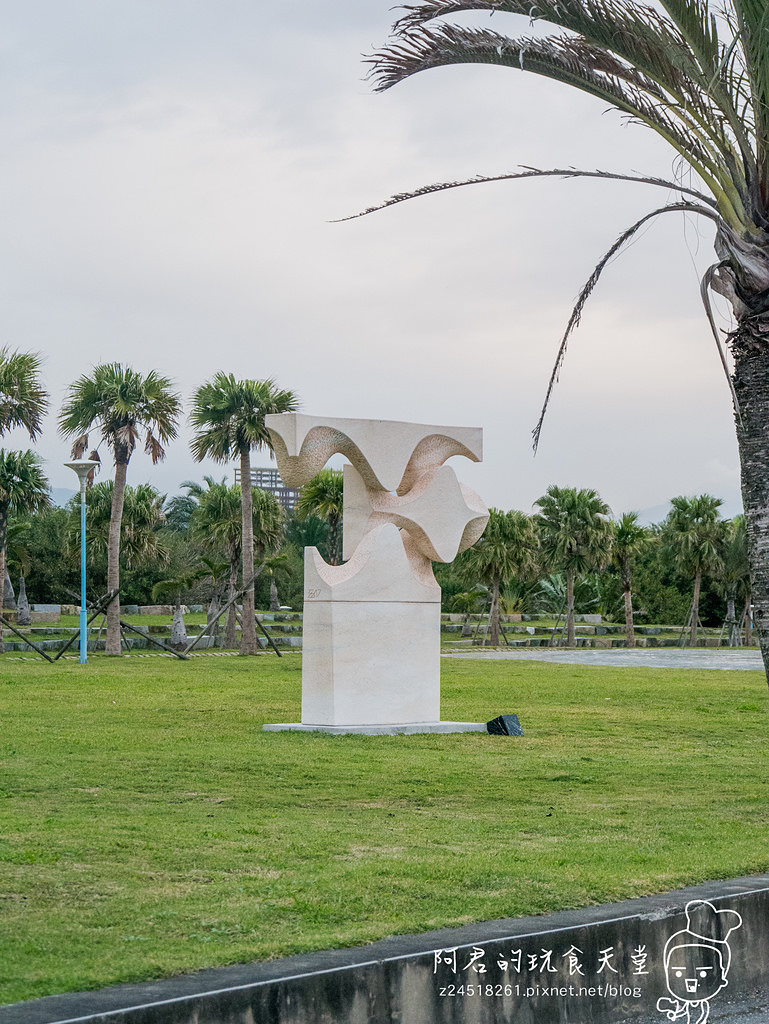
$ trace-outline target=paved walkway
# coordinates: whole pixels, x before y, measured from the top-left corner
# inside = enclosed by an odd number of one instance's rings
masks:
[[[626,649],[622,648],[565,650],[556,648],[522,648],[510,650],[484,650],[479,648],[471,651],[444,653],[443,657],[463,659],[514,660],[530,660],[569,664],[623,667],[752,670],[763,671],[764,667],[760,653],[756,649],[744,650],[682,649],[675,648],[653,649]]]

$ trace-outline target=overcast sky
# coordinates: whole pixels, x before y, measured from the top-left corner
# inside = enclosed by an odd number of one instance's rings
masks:
[[[672,495],[709,492],[724,498],[727,515],[739,511],[739,475],[730,396],[699,300],[699,274],[712,260],[712,227],[676,213],[657,219],[606,272],[572,342],[535,459],[530,440],[570,306],[601,255],[630,223],[670,198],[664,190],[624,183],[550,179],[473,186],[419,199],[347,224],[329,223],[397,192],[435,181],[516,170],[520,164],[682,175],[669,149],[645,128],[629,125],[595,99],[518,70],[468,66],[426,72],[379,96],[366,84],[362,56],[384,43],[393,16],[389,0],[285,0],[268,6],[248,0],[0,0],[0,244],[1,344],[41,353],[53,410],[39,445],[54,487],[75,487],[54,422],[69,383],[98,362],[118,361],[171,376],[185,399],[218,369],[251,379],[269,377],[297,392],[307,413],[483,426],[484,464],[455,460],[457,473],[493,506],[528,510],[549,484],[596,488],[616,513],[662,506]],[[129,468],[129,482],[147,481],[172,494],[186,478],[232,475],[232,467],[192,462],[186,411],[180,435],[159,467],[138,451]],[[497,30],[525,31],[525,19],[494,15]],[[5,446],[27,447],[25,434],[13,432]]]

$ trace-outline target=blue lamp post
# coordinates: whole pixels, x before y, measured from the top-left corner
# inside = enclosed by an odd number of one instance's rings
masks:
[[[99,463],[91,460],[78,460],[64,464],[78,475],[80,485],[81,511],[81,592],[80,615],[80,664],[87,663],[87,621],[86,598],[86,558],[85,535],[86,491],[87,478],[89,474]]]

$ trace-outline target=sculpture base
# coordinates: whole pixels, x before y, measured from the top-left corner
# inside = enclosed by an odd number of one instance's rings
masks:
[[[427,733],[487,732],[487,724],[482,723],[437,721],[432,722],[401,724],[347,725],[318,725],[299,723],[263,724],[263,731],[317,731],[335,735],[348,734],[373,735],[393,735]]]

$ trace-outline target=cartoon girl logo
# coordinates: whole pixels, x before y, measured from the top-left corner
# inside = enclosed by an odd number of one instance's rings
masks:
[[[686,906],[687,927],[671,936],[665,945],[664,960],[667,987],[673,998],[661,997],[657,1003],[658,1011],[665,1014],[670,1021],[679,1021],[683,1024],[705,1024],[709,1016],[711,999],[728,984],[727,976],[731,961],[731,951],[727,937],[743,924],[741,914],[731,910],[717,910],[711,903],[701,900],[692,900]]]

